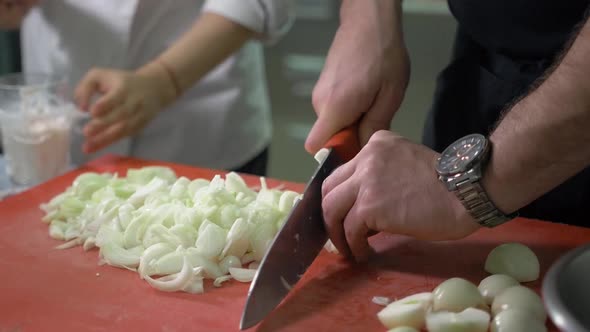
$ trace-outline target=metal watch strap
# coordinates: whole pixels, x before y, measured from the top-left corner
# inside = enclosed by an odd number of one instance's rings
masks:
[[[516,216],[515,214],[509,215],[503,214],[489,199],[486,193],[479,182],[467,179],[456,184],[456,189],[454,192],[461,202],[477,222],[481,225],[487,227],[494,227],[504,223],[512,219]]]

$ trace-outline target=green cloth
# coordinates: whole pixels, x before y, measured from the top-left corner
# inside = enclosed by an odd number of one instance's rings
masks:
[[[0,31],[0,75],[8,73],[17,72],[21,71],[21,65],[20,46],[19,33],[16,31]]]

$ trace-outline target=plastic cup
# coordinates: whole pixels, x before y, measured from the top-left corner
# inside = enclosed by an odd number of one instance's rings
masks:
[[[67,81],[62,77],[44,74],[29,74],[18,73],[0,76],[0,126],[6,169],[6,173],[14,186],[29,187],[46,181],[67,171],[70,165],[70,145],[72,121],[76,113],[76,108],[72,100]]]

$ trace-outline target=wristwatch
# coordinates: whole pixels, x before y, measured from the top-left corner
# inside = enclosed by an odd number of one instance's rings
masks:
[[[517,213],[506,215],[495,206],[490,200],[480,182],[483,172],[491,154],[491,145],[487,138],[479,134],[470,134],[455,141],[444,150],[438,159],[436,165],[436,169],[440,181],[445,184],[446,188],[457,196],[461,202],[478,224],[487,227],[494,227],[502,224],[516,217]]]

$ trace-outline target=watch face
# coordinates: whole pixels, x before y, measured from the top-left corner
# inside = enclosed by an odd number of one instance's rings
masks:
[[[485,151],[487,144],[486,138],[478,133],[463,137],[452,144],[441,154],[437,167],[438,172],[444,175],[450,175],[467,171],[473,162],[479,159]]]

